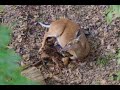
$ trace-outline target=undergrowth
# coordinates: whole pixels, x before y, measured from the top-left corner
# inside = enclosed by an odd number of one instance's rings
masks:
[[[102,67],[106,66],[110,60],[116,57],[116,54],[110,54],[99,58],[98,59],[96,63],[98,65]]]
[[[15,51],[12,49],[10,49],[6,46],[8,46],[10,42],[12,37],[11,36],[11,30],[7,27],[3,25],[0,25],[0,85],[29,85],[38,84],[28,79],[23,76],[21,76],[21,72],[22,68],[16,63],[20,60],[21,60],[20,54],[19,56],[16,52],[15,54]]]
[[[106,16],[106,19],[108,24],[110,24],[112,21],[113,20],[117,18],[118,17],[120,17],[120,5],[110,5],[106,10],[106,14],[105,12]]]

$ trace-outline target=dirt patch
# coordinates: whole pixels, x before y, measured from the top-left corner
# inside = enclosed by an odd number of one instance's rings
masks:
[[[23,64],[26,65],[33,64],[39,61],[40,61],[39,68],[41,72],[44,77],[47,84],[78,84],[119,84],[119,81],[114,81],[109,79],[109,76],[117,71],[119,71],[120,67],[117,63],[117,62],[115,58],[111,58],[107,64],[107,65],[103,67],[99,67],[96,63],[99,57],[100,58],[110,54],[114,54],[119,47],[120,49],[120,34],[119,36],[120,28],[120,20],[118,19],[115,21],[109,26],[107,26],[105,19],[105,15],[104,11],[108,7],[104,5],[54,5],[43,5],[39,6],[25,5],[16,5],[12,6],[8,5],[10,6],[6,6],[3,17],[3,22],[12,26],[13,32],[13,38],[10,46],[15,49],[17,53],[18,53],[22,56],[23,60]],[[41,21],[48,23],[50,23],[52,20],[57,19],[62,16],[64,16],[76,22],[80,25],[80,27],[91,33],[87,36],[91,49],[89,56],[86,58],[86,62],[84,63],[73,61],[70,62],[68,66],[64,67],[60,67],[59,70],[56,68],[56,64],[48,57],[44,63],[42,61],[38,52],[39,48],[40,48],[42,39],[43,39],[44,34],[47,29],[46,28],[42,28],[39,24],[36,24],[36,22]],[[61,61],[61,57],[57,52],[54,58],[57,58],[57,63],[62,63]],[[52,50],[50,50],[50,51],[52,55]],[[51,48],[49,49],[54,49],[55,48]]]

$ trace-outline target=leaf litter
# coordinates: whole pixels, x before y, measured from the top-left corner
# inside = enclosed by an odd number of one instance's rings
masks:
[[[120,69],[119,65],[117,63],[117,59],[116,61],[114,57],[110,59],[108,63],[103,67],[99,67],[96,63],[98,59],[99,58],[109,54],[110,53],[114,54],[119,47],[120,49],[120,37],[119,33],[120,31],[120,18],[115,21],[114,21],[108,26],[105,20],[105,9],[109,6],[101,5],[38,5],[6,5],[3,14],[3,23],[4,23],[11,26],[13,31],[13,37],[10,46],[11,47],[15,49],[15,51],[21,55],[23,60],[22,65],[29,65],[37,63],[35,62],[39,62],[39,63],[36,67],[40,70],[45,80],[46,84],[59,85],[63,85],[67,84],[68,85],[83,84],[87,85],[98,84],[120,84],[119,81],[114,81],[109,79],[109,76],[116,71]],[[48,46],[46,46],[46,52],[44,52],[42,58],[38,52],[39,48],[40,48],[41,44],[44,34],[47,30],[46,28],[42,28],[39,24],[35,24],[35,23],[40,21],[49,23],[53,20],[64,16],[76,22],[80,25],[80,27],[90,32],[90,35],[87,36],[91,49],[90,53],[88,57],[86,57],[86,62],[84,63],[74,61],[70,61],[67,67],[63,64],[68,62],[64,62],[62,61],[62,57],[63,57],[60,53],[56,53],[58,49],[51,47],[54,41],[54,39],[52,39],[52,43],[48,44]],[[48,39],[48,43],[50,42]]]

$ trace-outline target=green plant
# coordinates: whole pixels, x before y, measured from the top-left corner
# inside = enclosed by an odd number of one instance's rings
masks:
[[[107,65],[107,64],[111,58],[112,58],[116,55],[110,54],[109,55],[102,57],[98,58],[97,63],[96,61],[97,65],[103,66],[102,67],[106,65]]]
[[[110,80],[116,81],[120,81],[120,71],[119,71],[114,74],[110,75]]]
[[[16,53],[15,52],[14,50],[10,49],[7,48],[8,44],[10,43],[11,37],[11,31],[8,27],[1,25],[0,26],[0,85],[27,85],[25,84],[29,85],[34,84],[38,84],[22,76],[21,77],[21,73],[20,75],[22,69],[17,63],[20,59],[21,61],[21,57]]]
[[[96,85],[101,85],[100,81],[96,81]]]
[[[120,49],[118,49],[116,54],[116,58],[118,62],[119,65],[120,63]]]
[[[104,57],[100,58],[97,60],[97,65],[99,65],[103,67],[104,66],[108,63],[108,60]]]
[[[110,80],[119,81],[120,81],[120,71],[117,71],[117,72],[111,75],[110,76]],[[120,50],[119,48],[116,52],[117,53],[113,56],[117,59],[118,64],[120,64]]]
[[[0,12],[3,12],[4,10],[5,5],[4,7],[4,5],[0,5]]]
[[[108,24],[110,24],[112,21],[113,20],[117,18],[118,17],[120,17],[120,5],[110,5],[107,9],[105,13],[106,15],[106,19]]]
[[[120,71],[117,71],[117,72],[111,75],[110,76],[110,80],[120,81]],[[120,64],[120,49],[118,49],[115,55],[116,60],[117,58],[117,63]]]
[[[11,40],[11,30],[9,28],[2,25],[0,27],[0,49],[6,49]]]

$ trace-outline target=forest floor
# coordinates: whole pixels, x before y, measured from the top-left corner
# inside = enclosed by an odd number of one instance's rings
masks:
[[[114,84],[120,84],[119,80],[115,79],[120,77],[120,76],[117,75],[117,71],[118,73],[120,69],[120,66],[115,56],[117,51],[120,47],[120,22],[119,18],[114,21],[108,26],[105,19],[105,10],[106,10],[108,6],[102,5],[38,5],[40,6],[34,5],[35,6],[29,5],[7,5],[9,6],[5,6],[5,10],[4,10],[2,18],[3,18],[3,22],[8,25],[11,25],[13,32],[13,37],[10,45],[15,51],[21,55],[23,60],[22,64],[27,65],[35,63],[39,61],[40,61],[38,68],[41,72],[45,80],[46,84],[53,85],[77,85],[77,84],[81,85],[85,84],[86,85],[92,85],[97,84],[101,85]],[[40,25],[34,23],[41,21],[44,22],[51,23],[53,19],[57,19],[63,16],[64,16],[74,21],[80,25],[80,27],[90,32],[90,35],[87,37],[91,47],[90,54],[85,58],[86,62],[82,63],[80,62],[72,61],[66,66],[57,68],[55,64],[51,61],[46,59],[44,63],[43,63],[38,52],[39,48],[40,48],[42,39],[43,39],[44,33],[47,29],[40,26]],[[60,65],[60,60],[56,60]]]

